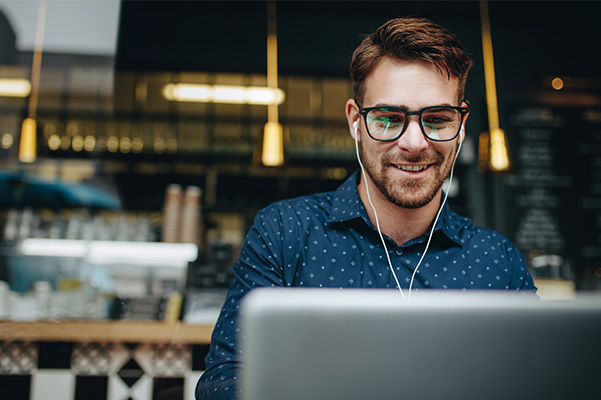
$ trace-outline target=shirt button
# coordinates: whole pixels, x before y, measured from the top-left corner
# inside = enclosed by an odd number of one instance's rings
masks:
[[[395,254],[398,256],[402,256],[404,252],[403,251],[401,248],[397,248],[396,250],[395,248]]]

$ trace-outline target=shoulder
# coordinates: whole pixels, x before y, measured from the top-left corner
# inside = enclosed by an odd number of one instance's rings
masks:
[[[262,209],[257,214],[257,220],[267,219],[265,218],[278,219],[282,221],[287,220],[317,219],[327,218],[331,209],[333,197],[335,192],[324,192],[295,198],[277,201]]]
[[[247,235],[246,244],[258,243],[263,247],[275,245],[277,243],[288,249],[293,248],[307,239],[309,234],[323,229],[327,224],[327,220],[331,206],[331,197],[329,193],[320,193],[312,195],[278,201],[260,210],[256,215],[253,223]]]
[[[312,221],[318,220],[325,221],[330,218],[334,218],[338,220],[345,220],[350,216],[359,214],[360,204],[360,200],[357,191],[357,173],[352,173],[337,189],[279,201],[272,204],[259,211],[257,218],[264,218],[278,216],[283,220],[287,219],[292,220],[296,219]]]
[[[448,220],[449,225],[448,229],[455,235],[454,239],[459,243],[467,250],[474,252],[481,252],[485,255],[490,255],[504,253],[514,258],[522,258],[521,254],[513,242],[503,234],[491,229],[475,225],[473,221],[469,218],[461,216],[451,211]]]
[[[461,256],[469,265],[478,266],[478,278],[484,277],[488,274],[494,274],[493,285],[502,283],[502,287],[507,289],[528,290],[537,291],[527,267],[525,258],[515,244],[506,236],[494,230],[475,225],[469,218],[459,217],[455,220],[462,222],[456,228],[456,234],[461,245]]]

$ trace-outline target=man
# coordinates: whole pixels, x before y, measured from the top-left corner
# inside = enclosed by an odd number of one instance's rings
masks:
[[[243,296],[257,286],[333,287],[340,288],[397,288],[406,299],[412,291],[423,289],[469,289],[524,290],[534,294],[536,290],[520,253],[506,238],[495,232],[474,226],[471,221],[452,212],[443,200],[443,182],[451,172],[464,134],[463,127],[469,113],[469,104],[464,99],[465,83],[472,61],[454,35],[426,19],[402,18],[389,21],[362,42],[352,55],[351,68],[355,97],[346,103],[346,113],[351,134],[356,141],[362,172],[354,174],[335,191],[278,202],[259,212],[248,234],[234,269],[235,278],[214,331],[210,351],[206,359],[207,369],[197,386],[197,397],[204,399],[228,399],[236,397],[237,363],[241,350],[236,346],[238,307]]]

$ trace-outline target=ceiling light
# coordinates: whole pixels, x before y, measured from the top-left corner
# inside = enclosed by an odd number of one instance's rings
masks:
[[[564,82],[561,78],[557,77],[553,79],[551,83],[552,88],[556,90],[561,90],[564,86]]]
[[[249,86],[239,86],[217,85],[172,83],[166,85],[163,89],[163,94],[166,99],[170,101],[215,103],[238,104],[268,105],[273,104],[281,104],[285,98],[285,94],[281,89],[276,88]]]
[[[283,126],[278,122],[279,116],[278,104],[272,102],[268,106],[268,121],[264,126],[263,142],[261,154],[261,161],[264,166],[273,167],[278,167],[284,164],[284,147]],[[274,0],[267,3],[268,23],[267,50],[267,77],[268,89],[274,90],[278,90],[277,37],[277,33],[276,4]]]
[[[26,163],[31,163],[35,161],[37,157],[37,123],[35,119],[31,118],[27,118],[23,120],[22,126],[18,156],[19,161]]]
[[[264,128],[264,132],[262,150],[261,161],[264,166],[276,167],[281,166],[284,162],[284,148],[283,129],[282,125],[277,122],[267,122]]]
[[[510,166],[509,154],[505,132],[501,129],[492,129],[490,133],[490,158],[489,163],[491,172],[492,171],[500,172],[509,170]]]
[[[483,157],[488,156],[488,169],[492,171],[501,172],[509,170],[510,166],[508,146],[507,139],[504,131],[500,128],[494,64],[493,48],[490,25],[490,17],[487,1],[481,1],[480,4],[483,56],[485,78],[486,96],[489,124],[489,136],[485,135],[481,135],[480,148],[480,159],[482,167]],[[489,145],[488,149],[481,148],[485,143]]]
[[[31,84],[29,80],[23,79],[0,79],[0,96],[9,97],[28,97],[31,91]]]

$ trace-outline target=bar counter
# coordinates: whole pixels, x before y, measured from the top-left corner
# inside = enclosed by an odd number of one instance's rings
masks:
[[[153,400],[167,398],[174,400],[193,400],[194,388],[205,368],[204,360],[209,350],[210,336],[214,327],[212,323],[200,324],[188,324],[180,321],[174,322],[131,320],[51,320],[29,321],[0,320],[0,380],[3,384],[3,394],[8,398],[33,400],[54,399],[97,399],[114,400],[130,398],[140,400]]]
[[[112,342],[161,343],[194,344],[209,344],[214,325],[208,324],[186,324],[181,322],[135,321],[130,320],[110,321],[72,320],[59,320],[57,321],[0,321],[0,341],[30,341],[75,342]]]

